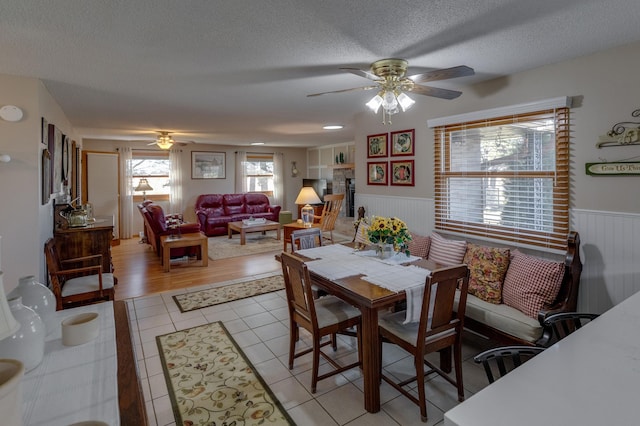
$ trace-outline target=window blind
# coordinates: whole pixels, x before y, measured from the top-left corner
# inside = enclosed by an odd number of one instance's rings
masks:
[[[569,223],[569,108],[557,108],[439,126],[435,128],[435,225],[437,229],[505,240],[511,242],[561,250],[565,247]]]

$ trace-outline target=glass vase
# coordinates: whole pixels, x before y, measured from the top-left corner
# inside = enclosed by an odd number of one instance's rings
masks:
[[[376,249],[377,257],[380,259],[387,259],[392,257],[395,255],[394,246],[393,244],[385,243],[379,243],[376,245]]]
[[[33,275],[19,278],[18,286],[9,293],[8,298],[13,298],[19,296],[22,298],[22,304],[34,310],[41,318],[45,325],[47,336],[55,329],[56,325],[53,319],[54,314],[56,310],[56,300],[52,291],[43,284],[38,282]]]
[[[8,298],[9,307],[16,321],[20,324],[20,328],[12,335],[0,341],[0,358],[16,359],[24,363],[25,373],[38,366],[43,359],[45,338],[45,326],[39,315],[32,309],[24,305],[20,296]]]

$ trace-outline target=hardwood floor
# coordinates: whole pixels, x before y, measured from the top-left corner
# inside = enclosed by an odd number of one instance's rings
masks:
[[[193,286],[214,283],[256,275],[280,270],[280,263],[275,260],[275,252],[244,256],[213,261],[209,260],[208,267],[201,267],[198,260],[172,262],[170,272],[163,272],[160,257],[156,256],[150,246],[146,244],[140,244],[137,239],[120,240],[120,244],[112,247],[112,257],[114,268],[114,273],[118,280],[115,293],[115,300],[121,300],[143,296],[165,291],[186,288]]]

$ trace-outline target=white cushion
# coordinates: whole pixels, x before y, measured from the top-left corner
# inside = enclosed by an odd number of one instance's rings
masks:
[[[88,275],[67,280],[63,286],[61,294],[63,297],[100,290],[99,289],[99,283],[98,274],[93,275]],[[102,273],[102,281],[103,289],[109,289],[114,287],[114,278],[112,273]]]
[[[352,306],[340,299],[334,296],[328,295],[315,300],[315,306],[318,323],[318,327],[321,328],[341,322],[351,318],[355,318],[361,315],[360,310]]]
[[[465,316],[498,330],[532,343],[536,342],[542,335],[542,327],[538,321],[526,315],[517,309],[503,304],[493,304],[480,299],[468,293],[465,312]],[[457,290],[453,308],[457,309],[459,298],[459,290]]]

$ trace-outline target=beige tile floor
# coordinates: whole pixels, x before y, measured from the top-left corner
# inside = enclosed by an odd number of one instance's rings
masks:
[[[421,425],[418,407],[383,381],[381,387],[381,411],[374,414],[365,412],[363,402],[363,378],[357,368],[321,381],[315,394],[310,393],[311,354],[297,359],[294,368],[291,372],[287,366],[289,324],[284,290],[218,305],[182,314],[171,297],[182,292],[168,292],[127,300],[131,329],[150,426],[176,425],[174,419],[155,340],[156,336],[216,321],[222,321],[228,330],[293,419],[299,425],[347,425],[351,426],[402,425]],[[465,332],[463,355],[464,360],[463,375],[466,399],[487,385],[484,371],[471,360],[474,355],[491,346],[484,338]],[[428,425],[443,425],[443,414],[458,403],[454,387],[442,379],[435,377],[426,384]],[[394,346],[383,344],[383,366],[385,373],[398,377],[407,377],[413,369],[412,359],[406,352]],[[356,357],[355,339],[340,335],[336,357],[348,362]],[[309,345],[308,334],[303,334],[300,344]],[[188,289],[193,291],[214,286],[204,286]],[[219,286],[231,283],[227,282],[214,285]]]

